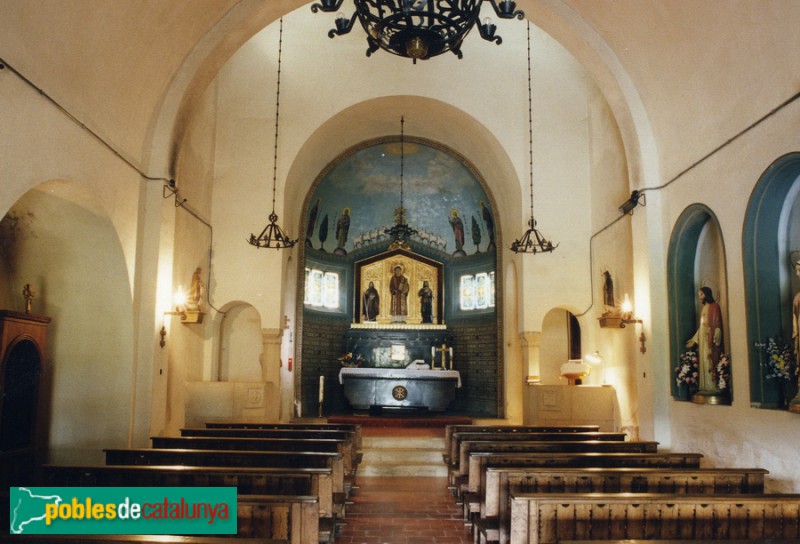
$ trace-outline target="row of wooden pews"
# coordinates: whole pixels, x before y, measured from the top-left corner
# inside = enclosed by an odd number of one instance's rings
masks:
[[[446,448],[443,458],[449,469],[449,486],[455,498],[463,507],[465,523],[472,528],[474,543],[544,544],[568,541],[585,542],[697,540],[724,541],[800,542],[800,495],[787,494],[777,495],[764,494],[766,470],[755,468],[701,468],[701,453],[661,453],[656,442],[630,442],[620,433],[600,432],[597,427],[586,426],[568,427],[451,425],[445,430]]]
[[[201,428],[181,429],[181,437],[153,437],[151,448],[104,449],[106,465],[94,466],[64,466],[48,465],[41,467],[39,479],[41,486],[236,486],[238,491],[238,522],[237,544],[247,538],[266,544],[314,544],[334,542],[338,526],[345,522],[349,495],[354,491],[358,465],[361,459],[361,430],[359,425],[335,424],[290,424],[214,423]],[[199,537],[151,537],[141,542],[182,542],[202,544],[206,541]],[[207,541],[216,544],[226,539],[217,537]],[[117,542],[112,539],[98,538],[90,541]]]

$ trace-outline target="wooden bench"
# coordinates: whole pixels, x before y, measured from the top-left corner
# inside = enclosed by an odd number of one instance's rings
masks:
[[[360,434],[355,431],[348,430],[318,429],[261,429],[239,428],[226,429],[214,428],[184,428],[180,430],[181,437],[208,437],[231,438],[269,438],[276,439],[280,438],[302,440],[306,439],[337,440],[343,440],[348,444],[352,459],[352,466],[356,467],[361,460]]]
[[[574,467],[578,468],[595,467],[603,467],[607,468],[620,467],[688,468],[699,468],[702,454],[696,453],[565,453],[558,454],[541,453],[474,452],[469,456],[467,491],[476,492],[480,489],[481,481],[489,467],[522,468]]]
[[[449,463],[445,458],[445,462],[451,465],[457,462],[461,443],[465,441],[546,441],[554,442],[569,441],[610,441],[621,442],[626,440],[626,433],[610,432],[549,432],[527,431],[501,432],[485,432],[456,432],[451,436],[449,449],[445,455],[450,459]]]
[[[679,495],[618,493],[612,494],[595,493],[575,495],[567,494],[533,494],[512,491],[509,542],[513,544],[547,544],[564,541],[637,539],[646,540],[712,540],[716,541],[782,539],[791,540],[800,539],[800,494],[738,495]]]
[[[99,486],[118,487],[125,486],[150,487],[236,487],[239,495],[315,495],[319,497],[320,518],[334,518],[334,500],[332,470],[328,468],[285,468],[265,467],[261,468],[227,467],[157,466],[118,465],[80,466],[45,465],[40,468],[39,485],[60,487],[79,486]]]
[[[334,499],[334,510],[337,518],[344,519],[346,498],[342,454],[330,452],[295,452],[269,451],[174,449],[137,448],[124,448],[120,449],[104,449],[107,465],[177,465],[211,467],[267,467],[290,468],[330,468],[332,472]]]
[[[456,494],[460,494],[462,487],[457,484],[469,475],[469,458],[472,453],[551,453],[555,454],[566,453],[657,453],[658,443],[650,441],[634,442],[614,442],[592,441],[566,442],[551,442],[523,441],[462,441],[460,445],[458,464],[450,469],[451,481],[454,485]]]
[[[339,452],[343,459],[343,469],[346,474],[354,474],[355,470],[352,441],[345,439],[319,438],[278,438],[266,437],[260,438],[224,437],[151,437],[152,447],[158,449],[198,449],[231,450],[274,451],[292,451]]]
[[[460,432],[487,433],[507,433],[512,434],[522,432],[570,433],[595,432],[599,432],[599,425],[553,426],[531,425],[498,425],[457,424],[445,426],[445,446],[444,461],[447,465],[451,463],[450,454],[453,435]]]
[[[356,438],[356,446],[359,450],[362,445],[361,437],[362,433],[361,425],[357,424],[333,423],[258,423],[233,422],[229,423],[211,422],[206,422],[205,427],[209,429],[269,429],[278,430],[282,429],[293,430],[334,430],[349,431],[354,433]]]
[[[127,536],[110,538],[106,535],[96,535],[96,537],[82,537],[68,542],[122,542],[153,543],[157,542],[203,544],[240,544],[244,542],[295,544],[320,544],[319,517],[319,505],[318,498],[314,496],[286,495],[242,495],[237,497],[237,534],[228,536],[222,535],[207,536],[199,535],[190,537],[148,536],[140,540]],[[42,535],[34,538],[24,535],[11,535],[7,537],[0,536],[0,541],[18,544],[26,542],[39,543],[56,543],[61,536]],[[333,539],[332,533],[330,539],[321,541],[332,543]],[[2,532],[6,533],[7,524]]]
[[[482,536],[475,540],[486,541],[501,541],[498,532],[509,516],[508,509],[511,490],[527,493],[568,493],[572,494],[591,493],[653,493],[707,495],[756,494],[763,493],[765,475],[769,472],[763,469],[688,468],[684,469],[668,468],[572,468],[514,469],[492,467],[486,469],[485,486],[476,495],[482,495],[478,507],[472,506],[477,513],[473,531]]]

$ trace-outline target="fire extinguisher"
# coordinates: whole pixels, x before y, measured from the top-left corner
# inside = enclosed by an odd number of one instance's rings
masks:
[[[288,371],[290,371],[291,373],[293,366],[293,359],[294,358],[290,357],[288,359]]]

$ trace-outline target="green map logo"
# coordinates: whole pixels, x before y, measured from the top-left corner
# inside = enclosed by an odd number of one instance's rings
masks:
[[[10,491],[10,534],[138,534],[149,535],[176,534],[235,534],[237,530],[237,491],[235,487],[11,487]]]

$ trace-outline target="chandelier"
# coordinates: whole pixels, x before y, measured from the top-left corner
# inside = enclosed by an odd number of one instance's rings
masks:
[[[534,254],[542,252],[552,252],[559,244],[554,245],[551,241],[547,240],[536,228],[537,223],[534,217],[533,198],[533,154],[532,131],[532,97],[531,82],[530,25],[528,25],[527,34],[527,47],[528,95],[529,117],[529,164],[530,186],[530,218],[528,223],[529,227],[523,235],[518,239],[512,242],[510,249],[516,253],[530,253]]]
[[[524,19],[524,12],[516,9],[516,2],[509,0],[353,0],[356,10],[350,18],[340,11],[335,20],[335,27],[328,32],[329,38],[350,33],[357,17],[367,35],[368,48],[366,54],[368,56],[380,49],[402,57],[423,60],[451,51],[461,59],[463,55],[460,49],[462,42],[473,26],[478,26],[480,36],[485,40],[501,45],[502,39],[496,32],[496,27],[489,17],[480,22],[481,5],[485,2],[490,2],[497,16],[503,19]],[[322,0],[311,7],[312,12],[337,12],[344,0]]]
[[[410,248],[408,241],[412,236],[419,232],[408,225],[406,221],[406,211],[404,207],[404,116],[401,116],[400,160],[400,203],[399,207],[395,209],[395,224],[390,228],[385,229],[385,234],[389,236],[390,240],[389,249],[402,249],[409,250]]]
[[[279,31],[277,73],[276,110],[275,125],[274,150],[273,174],[272,187],[272,210],[268,218],[270,222],[267,224],[258,237],[251,233],[248,243],[258,248],[290,249],[296,244],[297,239],[292,240],[281,228],[277,222],[278,217],[275,211],[278,149],[280,98],[280,80],[283,24],[283,20],[281,17]]]

